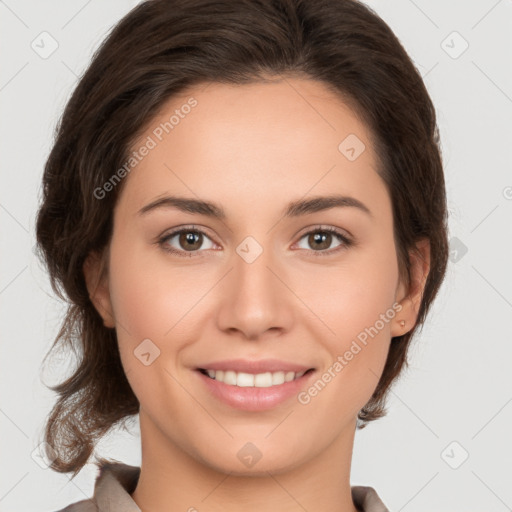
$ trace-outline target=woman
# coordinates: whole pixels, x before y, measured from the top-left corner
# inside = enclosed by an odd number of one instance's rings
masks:
[[[100,470],[93,497],[71,505],[65,511],[108,510],[337,510],[374,512],[388,510],[372,486],[349,486],[354,431],[385,415],[385,397],[405,364],[412,335],[423,322],[444,278],[447,260],[446,199],[435,111],[418,71],[388,26],[369,8],[353,0],[247,0],[238,2],[202,0],[149,0],[131,11],[106,38],[67,104],[44,173],[44,195],[37,222],[38,243],[56,291],[71,302],[56,343],[74,345],[81,359],[72,376],[54,388],[60,396],[46,424],[45,439],[51,469],[76,475],[93,454],[95,444],[110,429],[139,414],[143,460],[140,468],[97,457]]]

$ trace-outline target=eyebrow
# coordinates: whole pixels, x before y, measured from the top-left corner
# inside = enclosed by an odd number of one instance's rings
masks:
[[[331,195],[329,196],[320,196],[294,201],[288,204],[283,213],[283,217],[296,217],[338,207],[353,207],[367,214],[372,217],[373,216],[370,210],[367,206],[357,199],[349,196],[337,195]],[[139,210],[138,214],[143,215],[155,210],[162,208],[175,208],[187,213],[203,215],[222,220],[226,219],[226,214],[222,207],[212,202],[190,198],[174,196],[164,196],[146,205]]]

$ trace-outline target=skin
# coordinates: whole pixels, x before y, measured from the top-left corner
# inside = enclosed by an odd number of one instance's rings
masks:
[[[355,511],[350,489],[350,470],[357,414],[373,394],[385,363],[391,339],[413,328],[430,262],[427,242],[417,245],[423,257],[412,259],[412,283],[408,288],[399,278],[390,196],[380,176],[368,129],[347,105],[321,82],[291,77],[273,82],[236,86],[215,83],[194,87],[170,100],[133,146],[134,150],[193,95],[199,104],[127,175],[114,214],[114,230],[107,254],[108,270],[101,278],[99,257],[92,254],[84,267],[91,298],[107,326],[116,328],[123,367],[140,404],[142,451],[141,476],[132,497],[142,510],[256,511]],[[295,397],[267,412],[250,412],[233,409],[212,397],[194,370],[201,362],[235,358],[255,359],[274,358],[315,367],[318,375],[326,371],[366,327],[372,326],[396,302],[402,310],[305,406]],[[354,207],[338,207],[296,217],[283,218],[282,211],[291,200],[330,195],[335,192],[356,198],[367,206],[371,214]],[[225,210],[226,218],[221,220],[168,207],[139,214],[140,209],[167,194],[215,202]],[[190,258],[167,253],[156,241],[172,228],[192,225],[206,232]],[[336,228],[355,242],[346,247],[334,234],[326,240],[321,256],[306,233],[318,226]],[[349,161],[337,148],[348,134],[355,134],[367,147],[355,161]],[[254,238],[264,250],[253,263],[246,262],[235,250],[248,235]],[[133,353],[145,338],[159,348],[161,354],[147,367]],[[249,441],[261,452],[261,459],[248,469],[236,454]],[[186,253],[187,244],[176,235],[166,245]]]

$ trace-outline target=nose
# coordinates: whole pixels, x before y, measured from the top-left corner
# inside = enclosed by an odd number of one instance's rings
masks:
[[[267,336],[272,332],[274,337],[290,330],[293,320],[293,294],[287,285],[286,273],[281,266],[276,264],[270,249],[264,249],[262,253],[253,261],[242,252],[233,254],[233,267],[221,284],[220,293],[222,297],[217,313],[217,323],[220,330],[227,333],[237,333],[243,338],[249,340],[257,340]]]

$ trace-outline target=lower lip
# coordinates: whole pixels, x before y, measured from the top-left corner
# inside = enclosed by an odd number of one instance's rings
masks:
[[[315,373],[315,371],[311,371],[295,380],[278,385],[267,387],[242,387],[226,384],[209,377],[198,370],[196,372],[212,394],[221,401],[226,404],[239,410],[252,411],[262,411],[271,409],[283,403],[292,397],[297,395]]]

